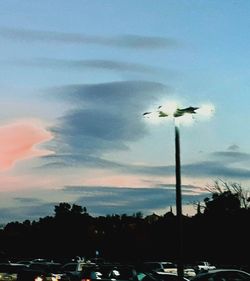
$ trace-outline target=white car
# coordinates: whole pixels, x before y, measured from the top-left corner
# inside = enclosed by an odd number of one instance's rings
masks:
[[[158,273],[163,272],[171,274],[177,275],[177,266],[175,263],[168,261],[162,261],[160,262],[145,262],[144,265],[146,269],[147,270],[154,271]],[[197,275],[196,274],[195,269],[187,267],[189,268],[184,268],[184,277],[189,278],[189,279]]]
[[[190,280],[195,281],[250,281],[250,274],[246,272],[241,270],[231,269],[218,269],[214,270],[211,270],[207,272],[198,274],[193,278]]]
[[[195,268],[197,272],[208,271],[216,269],[216,267],[208,262],[206,261],[199,261],[198,263],[197,261]]]

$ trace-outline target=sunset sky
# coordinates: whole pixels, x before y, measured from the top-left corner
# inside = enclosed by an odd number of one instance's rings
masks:
[[[152,122],[152,119],[143,117],[143,112],[155,110],[161,105],[171,105],[174,101],[180,107],[211,105],[215,108],[210,119],[198,114],[193,115],[192,124],[180,124],[182,175],[183,213],[192,215],[196,212],[192,203],[204,200],[207,195],[205,188],[216,180],[239,183],[247,190],[250,185],[250,132],[248,128],[250,107],[250,70],[249,66],[250,44],[250,1],[152,0],[39,0],[35,1],[1,0],[0,5],[0,209],[0,224],[12,221],[35,220],[42,216],[53,215],[54,205],[64,202],[85,206],[91,215],[130,214],[140,211],[145,215],[154,213],[163,214],[175,207],[175,168],[174,123],[171,118],[162,118],[160,123]]]

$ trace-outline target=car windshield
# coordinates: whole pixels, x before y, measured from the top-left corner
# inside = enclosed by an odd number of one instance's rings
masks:
[[[163,265],[164,269],[173,268],[177,268],[176,264],[172,263],[163,263]]]
[[[27,266],[23,265],[19,265],[15,264],[17,265],[5,264],[1,264],[0,267],[0,272],[3,273],[17,273],[24,269],[25,268],[27,268]]]
[[[215,279],[217,281],[217,280],[234,281],[250,281],[250,275],[245,274],[241,272],[233,271],[225,271],[227,272],[222,272],[217,275]]]
[[[75,271],[77,266],[77,264],[71,263],[73,264],[68,264],[63,266],[62,269],[65,271]]]

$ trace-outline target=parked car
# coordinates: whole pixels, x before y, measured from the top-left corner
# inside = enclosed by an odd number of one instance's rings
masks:
[[[216,267],[208,262],[209,261],[198,261],[200,262],[196,262],[195,267],[195,269],[196,273],[207,271],[216,269]]]
[[[28,265],[32,263],[32,261],[30,260],[21,260],[16,262],[17,264],[21,264]]]
[[[149,262],[145,262],[143,263],[143,267],[146,271],[150,272],[151,271],[160,272],[173,273],[177,273],[177,265],[175,263],[166,261],[151,261]]]
[[[46,274],[43,270],[39,270],[31,269],[27,268],[19,273],[18,274],[16,281],[45,281],[47,277],[47,280],[53,280],[51,274]],[[55,278],[54,280],[56,280]]]
[[[184,266],[184,277],[188,278],[189,279],[190,279],[196,276],[196,272],[195,269],[190,266]]]
[[[128,265],[114,264],[105,264],[87,269],[84,269],[81,275],[80,281],[93,281],[97,280],[108,281],[112,280],[112,281],[116,280],[121,281],[121,280],[128,281],[190,281],[185,278],[179,278],[177,275],[164,272],[147,272],[142,270],[141,266]]]
[[[29,270],[34,271],[40,272],[42,274],[38,275],[43,279],[40,281],[58,281],[56,280],[65,281],[70,281],[70,278],[66,275],[68,274],[63,273],[61,267],[62,267],[60,263],[48,262],[42,262],[38,261],[40,262],[32,262],[29,266]]]
[[[0,265],[0,281],[6,281],[4,280],[13,281],[17,279],[17,274],[25,268],[27,268],[27,265],[22,264],[10,263],[3,263],[1,264]]]
[[[216,270],[211,270],[207,272],[203,273],[201,273],[197,275],[190,280],[194,281],[250,281],[250,274],[246,272],[241,270],[231,269],[214,269]]]
[[[163,281],[189,281],[189,279],[185,277],[182,278],[178,276],[175,274],[163,272],[155,272],[151,274],[158,280]]]
[[[160,261],[162,262],[144,262],[143,264],[145,271],[163,272],[177,275],[177,264],[176,264],[172,262],[166,262]],[[194,268],[185,266],[184,269],[184,277],[190,278],[196,276],[196,272],[195,272]]]
[[[148,274],[136,270],[134,266],[129,265],[113,264],[102,264],[104,265],[99,265],[94,267],[84,268],[81,274],[80,281],[93,281],[97,280],[108,281],[112,280],[112,281],[116,280],[133,281],[156,281],[156,279]]]
[[[80,274],[84,268],[89,267],[95,266],[95,263],[87,262],[83,261],[79,261],[77,262],[73,262],[67,263],[61,267],[61,271],[66,274],[66,275],[70,277],[70,281],[71,280],[79,279]]]

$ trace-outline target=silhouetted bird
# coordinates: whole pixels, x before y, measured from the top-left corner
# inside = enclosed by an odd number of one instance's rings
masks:
[[[151,112],[147,112],[143,113],[143,116],[153,113]]]

